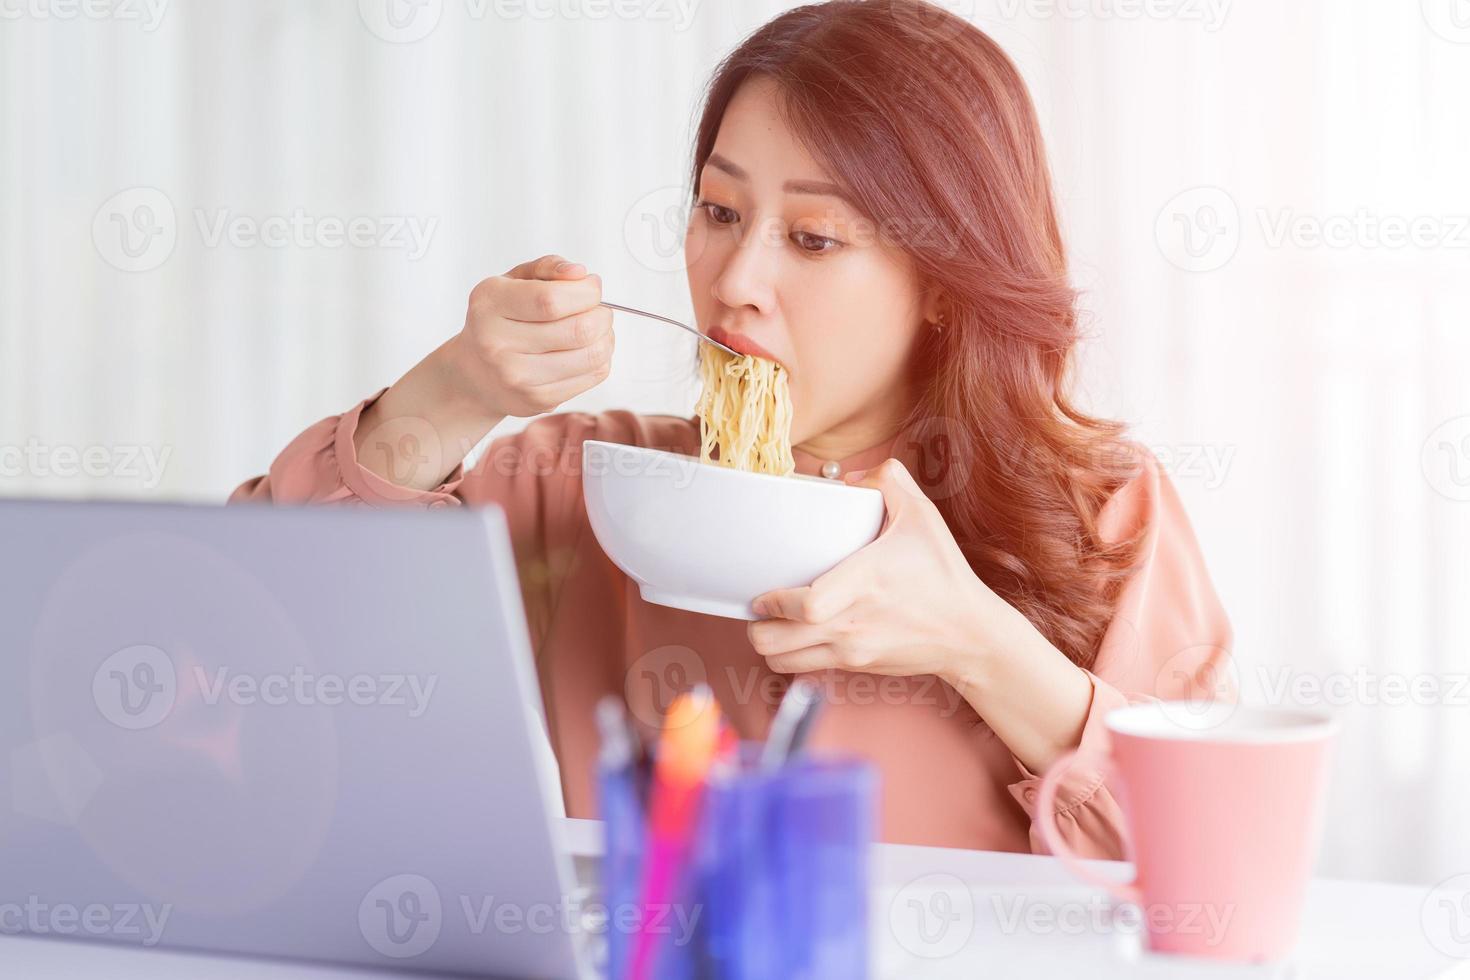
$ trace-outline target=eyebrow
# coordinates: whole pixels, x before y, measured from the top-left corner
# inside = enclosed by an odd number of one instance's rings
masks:
[[[789,193],[836,197],[851,206],[856,206],[848,194],[837,185],[829,182],[810,180],[788,180],[783,185],[783,190]],[[736,179],[744,181],[749,179],[749,174],[745,170],[726,158],[716,153],[712,153],[706,160],[706,165],[713,167]]]

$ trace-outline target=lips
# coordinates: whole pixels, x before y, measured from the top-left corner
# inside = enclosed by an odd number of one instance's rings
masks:
[[[708,332],[710,338],[740,353],[762,358],[773,361],[779,361],[776,356],[745,335],[740,333],[728,331],[718,326],[712,326]]]

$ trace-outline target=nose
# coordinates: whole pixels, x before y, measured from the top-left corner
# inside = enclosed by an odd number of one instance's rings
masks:
[[[769,218],[749,227],[725,257],[712,286],[714,297],[724,305],[734,310],[745,309],[757,314],[771,313],[775,295],[774,282],[782,234],[774,225],[779,219]]]

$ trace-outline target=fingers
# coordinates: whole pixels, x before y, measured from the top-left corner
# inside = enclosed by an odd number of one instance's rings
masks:
[[[806,594],[810,592],[810,587],[775,590],[758,597],[752,604],[753,611],[760,617],[808,622],[805,611],[808,600]]]
[[[513,267],[507,274],[484,279],[471,290],[464,327],[453,345],[448,381],[460,391],[475,391],[488,413],[498,417],[524,417],[554,410],[565,401],[597,385],[609,376],[614,343],[611,310],[601,306],[602,280],[584,266],[557,255],[548,255]]]
[[[553,411],[559,406],[593,387],[604,378],[606,374],[598,375],[583,375],[526,389],[526,397],[537,405],[542,406],[538,411]]]
[[[900,461],[894,458],[888,458],[877,466],[870,469],[850,472],[844,475],[844,482],[850,485],[876,488],[883,492],[886,498],[904,491],[922,492],[914,478]]]
[[[545,353],[555,351],[575,351],[602,344],[607,345],[610,351],[613,337],[613,312],[605,307],[599,306],[556,321],[537,323],[530,323],[512,320],[506,322],[505,327],[515,349],[528,353]]]
[[[608,330],[589,344],[569,349],[544,352],[519,353],[508,355],[508,371],[520,379],[523,387],[541,386],[578,378],[605,377],[610,366],[615,343],[612,331]]]
[[[811,624],[779,619],[768,619],[750,623],[747,629],[748,640],[757,653],[765,657],[787,653],[813,646],[825,644],[833,638],[833,631],[829,624]]]
[[[843,478],[848,485],[878,489],[883,495],[885,510],[882,531],[886,532],[903,510],[920,501],[932,504],[907,468],[898,459],[888,458],[877,466],[867,470],[848,472]]]
[[[563,256],[552,254],[520,264],[505,274],[510,278],[528,280],[576,279],[585,275],[587,270],[584,265],[566,260]]]
[[[785,674],[811,672],[840,666],[838,659],[832,647],[824,644],[789,653],[780,654],[766,658],[767,665],[773,672]]]
[[[548,271],[553,278],[545,279],[510,275],[490,278],[477,285],[475,292],[488,309],[506,319],[539,324],[563,319],[595,308],[601,302],[602,288],[600,275],[586,273],[585,267],[574,266],[582,271],[573,278],[569,269],[557,274],[553,265],[540,271]],[[528,267],[523,266],[511,271],[523,271]]]
[[[827,622],[848,608],[867,588],[871,574],[868,566],[871,544],[855,553],[815,580],[810,586],[778,590],[759,595],[753,605],[758,615],[779,618],[813,625]]]

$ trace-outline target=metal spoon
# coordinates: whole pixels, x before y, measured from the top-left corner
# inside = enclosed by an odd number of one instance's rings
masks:
[[[712,345],[736,357],[741,357],[739,353],[704,334],[694,327],[673,319],[657,314],[629,307],[603,301],[600,305],[614,310],[633,314],[661,321],[681,328],[693,334],[702,341]]]

